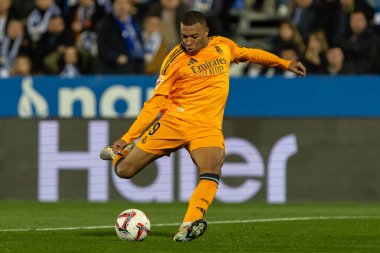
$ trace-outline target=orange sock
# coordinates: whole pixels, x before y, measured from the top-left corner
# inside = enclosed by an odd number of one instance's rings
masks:
[[[114,155],[113,163],[113,167],[116,174],[117,174],[117,165],[120,160],[121,159],[125,157],[130,151],[126,149],[123,149],[122,151],[122,155]]]
[[[202,219],[212,202],[214,198],[218,188],[219,176],[215,174],[206,173],[201,175],[200,176],[200,180],[198,185],[194,191],[190,199],[187,211],[183,220],[183,222],[192,222],[199,219]]]
[[[114,158],[112,163],[113,163],[114,172],[117,174],[117,165],[120,160],[120,159],[124,158],[124,156],[118,155],[114,155]]]

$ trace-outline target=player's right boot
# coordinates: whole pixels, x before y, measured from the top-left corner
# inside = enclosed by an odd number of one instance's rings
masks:
[[[177,233],[174,237],[173,240],[179,242],[184,242],[193,240],[200,237],[201,236],[205,233],[207,226],[207,221],[203,219],[200,219],[193,222],[184,222],[180,227]]]
[[[112,146],[110,145],[105,147],[104,147],[101,151],[99,155],[101,160],[113,160],[115,156],[115,155],[112,150]],[[134,143],[129,143],[122,151],[122,156],[126,156],[131,150],[134,146]]]

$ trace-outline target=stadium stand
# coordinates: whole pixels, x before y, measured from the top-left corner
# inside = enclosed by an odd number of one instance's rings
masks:
[[[146,18],[154,16],[160,18],[162,23],[161,27],[172,29],[162,29],[156,33],[155,38],[163,38],[165,43],[160,50],[152,51],[152,45],[160,40],[144,39],[144,49],[147,55],[145,65],[145,74],[156,74],[159,65],[157,61],[152,69],[150,59],[162,59],[161,55],[156,57],[152,52],[163,55],[173,47],[180,40],[177,34],[179,16],[188,9],[202,10],[207,16],[211,30],[210,34],[230,37],[243,46],[262,48],[281,55],[278,45],[274,42],[281,32],[280,28],[283,23],[289,22],[296,27],[296,33],[300,33],[304,44],[308,44],[309,36],[317,31],[323,35],[327,41],[327,46],[319,57],[324,59],[329,48],[341,47],[344,65],[350,65],[352,60],[351,55],[361,55],[363,49],[370,47],[372,57],[370,63],[364,70],[352,66],[345,69],[342,73],[349,74],[380,74],[380,10],[379,1],[369,0],[232,0],[225,1],[207,0],[176,0],[172,1],[164,0],[124,0],[130,3],[132,7],[131,14],[137,25],[135,30],[144,35],[144,25]],[[99,54],[97,46],[99,31],[99,24],[113,12],[112,7],[114,0],[4,0],[0,4],[0,41],[1,53],[0,60],[1,76],[6,77],[20,72],[11,70],[18,55],[28,56],[32,61],[32,74],[59,74],[61,70],[57,68],[57,61],[63,57],[66,47],[75,47],[81,59],[81,64],[79,73],[83,75],[99,73]],[[7,43],[7,30],[12,20],[21,21],[25,31],[17,53],[13,42]],[[65,25],[63,35],[74,39],[59,39],[58,35],[48,31],[49,20],[58,16],[62,17]],[[363,12],[365,19],[363,35],[361,39],[353,31],[351,16],[358,12]],[[282,48],[295,51],[301,60],[307,59],[310,55],[310,50],[307,54],[305,49],[295,48]],[[359,40],[360,51],[352,51],[349,42]],[[44,52],[41,58],[41,43],[45,45],[48,38],[49,44],[49,52]],[[313,72],[319,74],[329,74],[329,71],[320,70]],[[49,3],[47,7],[38,7],[45,3]],[[240,75],[247,75],[248,71],[244,70]],[[125,53],[128,57],[128,50],[124,48]],[[44,38],[45,42],[39,41]],[[172,23],[173,27],[167,25]]]

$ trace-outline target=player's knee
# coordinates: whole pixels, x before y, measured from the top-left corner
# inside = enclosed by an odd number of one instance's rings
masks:
[[[133,165],[125,162],[122,162],[124,163],[120,163],[115,169],[115,172],[117,176],[121,178],[128,179],[132,178],[136,173],[136,170],[135,170]]]
[[[116,171],[116,175],[121,178],[125,179],[129,179],[133,177],[134,175],[135,174],[128,172],[130,171],[118,169]]]
[[[219,176],[221,176],[221,167],[213,167],[209,168],[206,168],[202,170],[202,169],[200,170],[202,174],[205,173],[210,173],[215,174]]]
[[[212,170],[215,174],[219,174],[221,173],[221,169],[223,165],[225,157],[224,156],[224,155],[220,157],[217,158],[219,159],[214,159],[214,160],[210,162],[210,170]]]
[[[220,160],[214,159],[214,160],[206,162],[207,163],[199,164],[199,169],[201,173],[210,173],[215,174],[221,176],[223,163],[224,160]]]

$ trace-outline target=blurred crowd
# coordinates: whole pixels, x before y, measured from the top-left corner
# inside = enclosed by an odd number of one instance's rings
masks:
[[[267,39],[270,51],[288,60],[301,60],[307,68],[308,74],[338,75],[343,74],[380,74],[380,1],[352,0],[296,0],[292,1],[277,1],[271,11],[277,14],[287,16],[279,24],[278,34]],[[293,77],[292,73],[273,68],[267,68],[254,64],[235,68],[233,75],[247,75],[253,77],[263,75],[268,77],[278,74],[287,77]],[[263,1],[254,1],[253,7],[262,8]]]
[[[229,0],[49,0],[0,0],[0,77],[35,75],[59,75],[67,78],[90,74],[157,74],[164,57],[180,40],[180,20],[185,11],[193,9],[202,11],[207,17],[211,35],[221,35],[238,39],[239,35],[230,24],[234,14],[237,18],[247,12],[258,13],[268,13],[282,17],[278,29],[278,34],[264,38],[269,46],[268,50],[288,60],[302,60],[308,69],[308,73],[333,75],[342,74],[380,74],[380,0],[374,0]],[[277,74],[291,77],[291,73],[254,64],[242,64],[233,71],[234,75],[261,76],[272,76]]]

